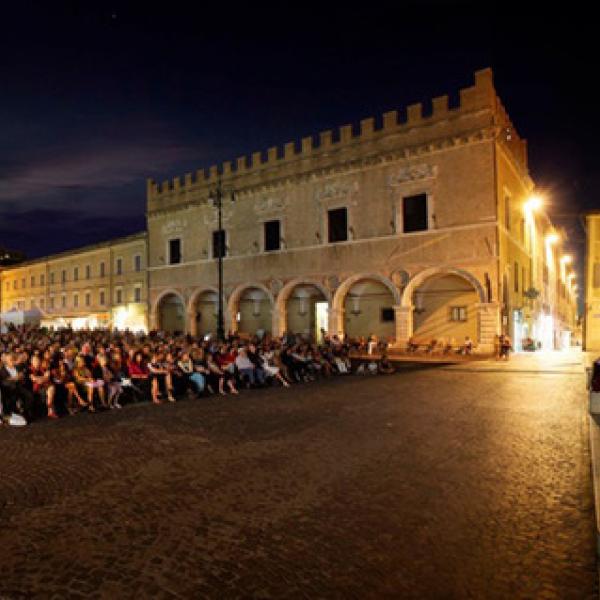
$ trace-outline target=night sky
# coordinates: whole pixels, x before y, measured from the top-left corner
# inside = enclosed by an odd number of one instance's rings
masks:
[[[595,19],[580,12],[575,20],[563,7],[525,14],[527,4],[426,2],[383,5],[365,2],[363,10],[294,3],[237,9],[233,3],[211,8],[167,2],[160,8],[105,2],[21,3],[18,8],[2,6],[0,125],[0,244],[34,257],[145,229],[145,178],[152,177],[158,181],[308,135],[446,93],[456,94],[459,88],[471,85],[474,70],[490,66],[494,70],[496,87],[520,134],[529,140],[531,175],[547,194],[551,214],[569,229],[574,252],[584,249],[580,212],[597,204],[596,96],[592,93],[597,71]]]

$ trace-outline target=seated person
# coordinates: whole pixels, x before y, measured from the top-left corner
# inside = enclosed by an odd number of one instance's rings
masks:
[[[382,354],[378,364],[378,370],[380,374],[392,374],[396,371],[388,357],[387,352],[384,351]]]
[[[3,363],[0,367],[0,384],[2,388],[2,396],[3,414],[8,415],[14,413],[21,414],[28,423],[33,419],[34,397],[32,392],[28,389],[24,371],[16,366],[16,356],[11,352],[4,354]]]

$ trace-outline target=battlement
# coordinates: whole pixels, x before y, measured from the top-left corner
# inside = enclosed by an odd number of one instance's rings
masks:
[[[362,119],[358,127],[348,124],[340,126],[336,131],[328,130],[301,139],[300,143],[294,142],[285,143],[282,147],[270,147],[266,152],[256,151],[250,155],[237,158],[234,166],[231,161],[224,162],[221,166],[214,165],[206,169],[197,170],[194,178],[190,172],[184,176],[183,183],[179,176],[159,184],[151,179],[147,180],[147,199],[157,199],[164,196],[215,184],[220,176],[225,181],[230,178],[244,174],[256,173],[265,169],[283,165],[291,161],[306,159],[358,143],[372,140],[376,138],[445,120],[452,117],[487,109],[500,112],[496,123],[505,128],[505,139],[514,150],[518,158],[526,165],[526,146],[524,141],[519,138],[505,110],[496,94],[491,69],[487,68],[474,73],[474,85],[459,90],[459,101],[458,106],[450,108],[448,95],[433,98],[426,112],[422,103],[410,104],[402,115],[396,110],[384,112],[379,128],[374,117]]]

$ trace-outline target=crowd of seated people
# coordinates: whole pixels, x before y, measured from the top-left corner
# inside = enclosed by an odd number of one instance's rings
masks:
[[[285,387],[335,375],[352,373],[351,342],[324,335],[321,343],[316,344],[299,336],[288,334],[276,339],[266,336],[243,340],[235,335],[228,335],[225,341],[197,339],[187,335],[168,335],[162,332],[151,332],[147,335],[105,330],[77,331],[62,329],[57,331],[34,328],[15,328],[0,336],[0,424],[17,415],[17,421],[10,424],[25,424],[43,416],[53,419],[83,411],[92,412],[121,408],[124,401],[174,402],[186,396],[239,394],[240,389],[275,385]],[[386,355],[378,372],[383,373],[394,372]]]

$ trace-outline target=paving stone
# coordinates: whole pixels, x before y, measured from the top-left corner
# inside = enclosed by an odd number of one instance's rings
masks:
[[[0,427],[0,524],[0,597],[213,598],[591,598],[597,595],[594,526],[583,378],[573,373],[532,374],[495,370],[466,372],[436,369],[409,371],[386,378],[343,378],[285,389],[269,389],[230,397],[183,401],[173,406],[136,405],[112,414],[83,415],[54,422],[40,422],[21,430]]]

